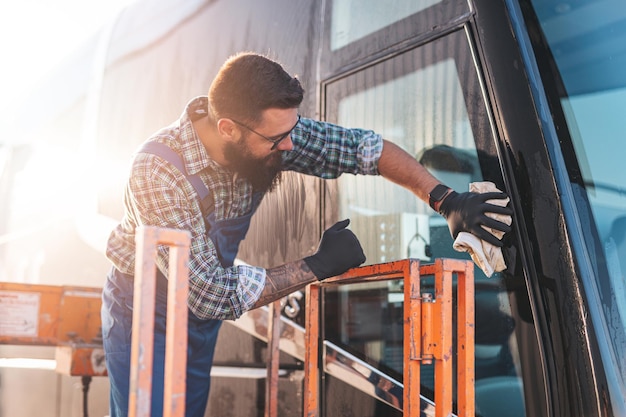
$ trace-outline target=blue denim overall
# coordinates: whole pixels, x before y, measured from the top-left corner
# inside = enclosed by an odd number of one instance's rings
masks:
[[[110,417],[126,417],[128,413],[129,379],[133,298],[134,283],[132,275],[124,274],[112,267],[103,290],[102,326],[107,368],[110,381]],[[184,174],[197,191],[202,204],[209,237],[215,245],[221,262],[224,267],[232,266],[240,243],[244,238],[248,230],[251,218],[261,201],[263,194],[258,192],[253,195],[253,204],[250,213],[237,218],[216,221],[208,190],[197,175],[188,175],[181,157],[166,145],[150,142],[139,151],[157,155],[168,161]],[[221,320],[201,320],[189,311],[188,316],[188,341],[186,409],[186,417],[204,417],[210,386],[210,375],[214,352]],[[163,392],[167,291],[167,279],[157,268],[157,282],[154,337],[153,386],[151,410],[151,417],[163,416]]]

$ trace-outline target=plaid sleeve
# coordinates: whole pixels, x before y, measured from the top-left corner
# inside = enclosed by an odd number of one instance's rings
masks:
[[[249,266],[235,266],[226,268],[221,265],[213,242],[208,238],[204,221],[194,189],[180,172],[166,162],[152,155],[139,155],[136,159],[129,186],[131,202],[127,203],[138,218],[137,223],[184,230],[188,230],[192,234],[189,265],[189,292],[188,305],[192,312],[200,319],[236,319],[253,306],[260,296],[265,284],[265,269]],[[168,247],[159,246],[157,264],[166,275],[168,268]]]
[[[284,164],[286,170],[291,170],[327,179],[336,178],[343,173],[371,175],[378,175],[378,163],[383,147],[382,137],[371,130],[355,129],[349,129],[328,123],[302,118],[292,134],[294,149],[284,153]]]

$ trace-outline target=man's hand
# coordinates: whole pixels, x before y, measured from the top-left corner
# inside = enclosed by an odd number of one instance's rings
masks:
[[[471,233],[483,240],[495,246],[502,247],[502,242],[489,232],[482,227],[483,226],[499,230],[505,233],[510,231],[511,227],[486,215],[487,212],[508,215],[512,215],[512,210],[508,207],[504,207],[488,203],[487,200],[498,199],[506,199],[507,195],[499,192],[477,193],[467,192],[459,193],[453,191],[445,197],[439,208],[439,213],[446,218],[451,233],[454,239],[462,231]]]
[[[349,269],[361,265],[366,259],[361,246],[357,238],[353,232],[346,228],[349,224],[351,220],[347,219],[337,223],[325,231],[322,237],[316,254],[303,259],[318,279],[321,280],[344,273]]]
[[[256,308],[277,300],[315,281],[342,274],[349,269],[361,265],[365,260],[365,256],[359,242],[354,233],[347,229],[350,220],[344,220],[336,224],[324,232],[317,251],[314,255],[275,268],[267,269],[264,289],[258,300],[252,308]]]

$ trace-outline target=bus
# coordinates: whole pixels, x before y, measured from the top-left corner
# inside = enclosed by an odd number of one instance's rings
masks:
[[[503,251],[507,269],[488,278],[476,267],[475,387],[477,416],[626,416],[626,178],[620,167],[626,154],[623,121],[626,116],[626,3],[622,0],[264,0],[139,0],[122,11],[36,92],[14,122],[17,131],[0,139],[0,281],[102,287],[109,265],[103,254],[107,235],[121,215],[123,187],[133,153],[151,133],[178,118],[188,100],[207,93],[210,82],[225,59],[240,51],[255,51],[274,58],[299,77],[306,91],[300,114],[346,126],[373,129],[415,156],[438,178],[458,191],[466,191],[471,182],[490,181],[510,196],[515,229],[506,236]],[[289,172],[278,188],[265,198],[240,249],[237,261],[269,268],[308,255],[314,250],[322,231],[339,219],[351,218],[351,227],[363,243],[368,265],[412,257],[426,263],[438,258],[468,258],[454,249],[445,221],[409,192],[378,177],[343,176],[329,182]],[[321,383],[323,416],[402,416],[402,283],[392,281],[323,289],[324,352],[368,371],[359,381],[326,367]],[[224,325],[219,339],[207,416],[263,416],[266,344],[262,330],[268,314],[260,308]],[[75,416],[79,393],[72,378],[55,376],[49,371],[0,368],[0,416]],[[279,416],[299,416],[303,409],[303,293],[295,293],[284,299],[279,389]],[[96,378],[89,397],[91,415],[108,414],[107,378]],[[432,365],[422,366],[423,414],[432,415]],[[49,355],[47,349],[0,346],[0,356]]]

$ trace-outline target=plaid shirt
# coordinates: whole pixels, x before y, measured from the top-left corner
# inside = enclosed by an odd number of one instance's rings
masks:
[[[208,237],[197,193],[181,172],[164,160],[152,154],[140,153],[134,157],[124,197],[125,210],[122,221],[111,233],[107,247],[107,256],[122,273],[134,274],[135,252],[135,228],[140,225],[149,225],[186,230],[192,234],[189,265],[189,307],[196,316],[203,319],[235,319],[251,308],[259,298],[265,284],[266,270],[260,267],[240,265],[225,268],[220,264],[214,244]],[[378,175],[377,165],[382,149],[382,138],[373,132],[359,129],[348,129],[302,117],[292,136],[294,150],[283,152],[284,169],[325,178],[335,178],[344,173]],[[190,102],[179,120],[156,133],[149,140],[165,143],[180,154],[190,175],[199,174],[213,196],[216,220],[235,218],[250,212],[252,203],[252,187],[248,181],[212,160],[194,130],[192,122],[206,115],[208,102],[206,97],[197,97]],[[168,248],[160,245],[157,260],[158,267],[167,277],[168,265]]]

